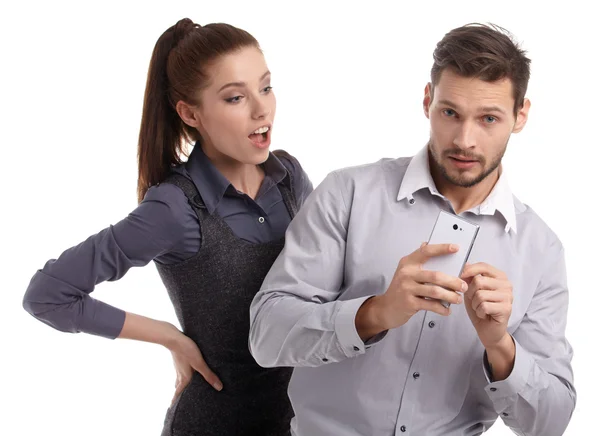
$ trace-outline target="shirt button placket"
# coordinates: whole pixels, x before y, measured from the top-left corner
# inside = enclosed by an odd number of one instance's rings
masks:
[[[409,369],[408,377],[410,378],[405,385],[402,404],[398,415],[395,436],[405,436],[411,434],[410,429],[412,424],[414,399],[418,397],[418,393],[422,388],[422,378],[426,375],[420,371],[425,369],[432,341],[435,337],[437,323],[432,319],[432,315],[428,313],[422,320],[422,329],[415,353],[413,361]]]

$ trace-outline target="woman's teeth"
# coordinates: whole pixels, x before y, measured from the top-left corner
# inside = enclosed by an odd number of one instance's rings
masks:
[[[266,133],[269,129],[269,127],[265,126],[263,127],[261,127],[253,132],[255,134],[261,134]]]

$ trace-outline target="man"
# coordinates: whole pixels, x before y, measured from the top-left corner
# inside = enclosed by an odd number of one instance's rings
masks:
[[[257,362],[265,367],[296,366],[289,390],[295,413],[291,432],[297,436],[477,435],[488,429],[499,416],[517,435],[562,435],[572,415],[576,398],[571,365],[572,349],[565,337],[568,297],[563,248],[558,238],[530,208],[513,196],[501,164],[510,135],[519,132],[526,124],[530,103],[526,96],[530,61],[502,28],[471,24],[451,31],[436,46],[430,83],[425,88],[423,107],[431,126],[429,143],[414,158],[385,159],[373,164],[331,172],[309,198],[287,232],[285,247],[251,305],[250,348]],[[480,232],[461,277],[453,277],[421,268],[426,259],[454,252],[457,247],[425,244],[441,208],[480,225]],[[440,300],[452,303],[448,310]]]

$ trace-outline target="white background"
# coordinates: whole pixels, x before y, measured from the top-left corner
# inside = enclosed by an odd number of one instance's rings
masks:
[[[231,2],[213,0],[188,2],[19,2],[19,6],[3,6],[0,15],[0,124],[2,183],[1,269],[3,302],[0,308],[2,435],[158,435],[173,392],[174,374],[169,351],[150,344],[60,333],[33,319],[21,307],[21,299],[34,272],[64,250],[123,217],[136,206],[136,148],[146,74],[152,48],[161,33],[185,15],[202,24],[221,20],[250,31],[260,41],[272,73],[278,106],[273,145],[297,156],[316,186],[330,170],[391,157],[412,155],[425,144],[430,130],[421,108],[422,90],[428,80],[434,46],[447,30],[473,21],[494,22],[513,32],[532,58],[532,75],[528,95],[533,104],[525,131],[512,137],[504,163],[515,193],[541,215],[565,243],[571,295],[567,335],[575,350],[573,363],[579,402],[566,435],[595,435],[600,378],[596,375],[598,336],[598,248],[600,241],[597,230],[598,116],[598,26],[590,5],[577,1],[533,5],[529,2],[420,2],[400,7],[397,2],[297,2],[293,3]],[[99,284],[94,296],[124,309],[176,323],[174,313],[154,267],[131,270],[120,282]],[[505,435],[512,433],[499,421],[488,434]]]

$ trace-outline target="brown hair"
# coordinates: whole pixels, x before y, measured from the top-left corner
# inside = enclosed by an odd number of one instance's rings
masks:
[[[224,23],[215,23],[201,26],[184,17],[160,36],[154,48],[149,67],[145,92],[138,146],[138,201],[141,202],[149,187],[164,180],[172,166],[180,163],[184,144],[200,139],[197,131],[183,122],[176,111],[176,104],[180,100],[190,104],[197,104],[195,97],[196,93],[205,86],[208,79],[206,67],[219,57],[248,46],[260,47],[255,38],[246,31]]]
[[[526,52],[520,48],[518,44],[514,42],[510,33],[501,27],[491,24],[487,25],[472,23],[449,31],[437,45],[433,54],[434,61],[431,72],[432,91],[439,82],[444,69],[449,68],[463,77],[474,77],[491,82],[507,78],[511,80],[513,89],[513,95],[515,102],[513,110],[515,116],[523,105],[530,75],[530,60],[526,56]]]

